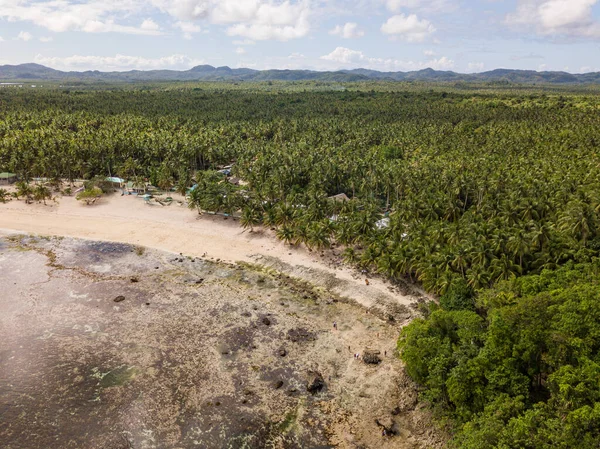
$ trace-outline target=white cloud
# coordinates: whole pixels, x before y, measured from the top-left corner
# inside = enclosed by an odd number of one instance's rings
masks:
[[[4,42],[4,38],[3,40],[2,36],[0,36],[0,42]]]
[[[153,19],[149,18],[144,20],[140,26],[140,29],[146,31],[156,31],[160,30],[160,27]]]
[[[334,29],[330,30],[329,34],[341,36],[343,38],[347,39],[356,38],[364,36],[364,31],[359,29],[357,23],[349,22],[342,26],[338,24]]]
[[[469,73],[476,73],[483,72],[485,68],[485,64],[481,62],[471,62],[470,64],[469,62],[467,69]]]
[[[600,24],[593,19],[592,7],[597,4],[599,0],[519,0],[516,11],[506,16],[507,23],[516,27],[529,26],[533,26],[536,33],[543,35],[560,35],[576,37],[587,37],[596,38],[600,37]]]
[[[278,5],[265,3],[259,6],[253,16],[249,17],[245,22],[236,23],[227,29],[227,33],[231,36],[238,36],[248,38],[254,40],[273,40],[287,41],[293,39],[304,37],[309,34],[310,28],[309,18],[310,14],[310,10],[307,3],[292,4],[287,1]]]
[[[33,39],[33,37],[31,34],[31,33],[24,31],[20,31],[16,39],[21,40],[25,42],[27,42]]]
[[[343,64],[348,64],[363,61],[367,59],[363,52],[349,49],[344,47],[338,47],[329,54],[322,56],[321,59],[326,60],[337,62]]]
[[[192,67],[203,63],[203,61],[194,59],[188,56],[179,54],[158,58],[146,58],[138,56],[130,56],[118,54],[114,56],[91,56],[75,55],[67,57],[46,57],[38,54],[35,58],[35,62],[44,65],[57,69],[70,70],[86,70],[119,71],[137,69],[143,70],[164,69],[188,69]]]
[[[412,14],[407,16],[405,14],[401,14],[390,17],[381,27],[381,31],[385,34],[397,37],[408,42],[423,42],[436,31],[435,27],[426,19],[419,19],[416,15]]]
[[[39,40],[40,42],[45,43],[52,42],[53,40],[53,38],[52,37],[44,36],[45,37],[40,37]]]
[[[198,33],[202,31],[202,28],[194,22],[184,21],[179,21],[174,24],[175,27],[180,29],[183,33],[184,39],[191,40],[194,33]]]
[[[407,61],[390,58],[386,59],[369,57],[362,52],[343,47],[338,47],[333,51],[319,59],[335,63],[335,68],[365,68],[384,71],[408,71],[421,70],[427,68],[431,68],[437,70],[450,70],[454,68],[455,62],[444,56],[440,58],[422,62]]]
[[[429,49],[428,50],[424,50],[423,54],[428,57],[433,57],[437,55],[438,54],[434,51]]]
[[[242,55],[246,53],[246,50],[242,47],[238,47],[235,49],[235,53],[239,55]]]
[[[254,40],[268,40],[272,39],[285,41],[306,36],[310,30],[309,18],[311,14],[310,0],[302,0],[294,2],[290,0],[281,1],[265,0],[152,0],[152,3],[163,11],[183,21],[206,20],[213,24],[228,25],[227,32],[230,36],[239,36]]]
[[[104,32],[115,32],[135,34],[161,34],[155,29],[144,29],[128,25],[119,24],[115,22],[114,16],[126,17],[135,12],[139,12],[141,3],[137,0],[94,0],[83,2],[72,0],[34,1],[28,0],[0,0],[0,17],[12,21],[26,21],[55,32],[80,31],[93,33]]]

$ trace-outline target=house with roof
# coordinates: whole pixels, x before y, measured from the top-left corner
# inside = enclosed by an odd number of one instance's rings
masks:
[[[6,172],[2,172],[1,174],[0,172],[0,185],[7,185],[12,184],[18,180],[17,175],[13,173]]]

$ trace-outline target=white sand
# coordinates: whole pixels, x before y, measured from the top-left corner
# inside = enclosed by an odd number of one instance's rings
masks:
[[[304,248],[292,248],[279,241],[269,232],[251,232],[240,227],[238,222],[218,216],[205,215],[200,217],[197,213],[175,203],[164,207],[158,204],[145,204],[142,199],[132,196],[121,196],[117,195],[102,199],[97,205],[87,206],[70,197],[62,197],[55,203],[26,205],[23,201],[12,201],[0,205],[0,235],[18,232],[54,236],[63,236],[134,244],[195,257],[215,258],[227,262],[258,262],[263,263],[267,260],[278,260],[295,268],[289,273],[315,284],[320,284],[339,294],[353,299],[368,308],[378,302],[389,302],[407,305],[414,301],[413,297],[390,292],[389,285],[380,279],[369,278],[369,286],[365,286],[365,278],[346,267],[332,268],[315,253],[311,253]]]

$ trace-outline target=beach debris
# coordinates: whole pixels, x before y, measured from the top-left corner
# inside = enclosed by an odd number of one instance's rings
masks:
[[[130,279],[131,284],[132,283],[137,283],[139,282],[139,278],[136,276],[132,277]]]
[[[278,381],[274,383],[274,388],[276,389],[280,389],[284,384],[285,383],[281,380]]]
[[[113,301],[117,303],[119,303],[125,300],[126,299],[125,296],[120,295],[115,298],[114,299]]]

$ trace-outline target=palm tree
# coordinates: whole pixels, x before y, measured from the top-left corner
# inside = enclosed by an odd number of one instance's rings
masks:
[[[51,196],[51,191],[45,186],[41,184],[38,184],[33,190],[33,196],[36,201],[43,201],[44,205],[46,205],[46,199],[51,199],[52,195]]]
[[[18,183],[17,184],[17,191],[16,189],[17,199],[21,197],[25,198],[26,204],[30,204],[33,198],[33,190],[29,184],[29,183],[22,181]]]
[[[245,206],[242,211],[242,214],[240,220],[240,224],[245,228],[250,227],[250,232],[253,232],[253,227],[259,225],[262,221],[262,217],[259,211],[249,206]]]
[[[283,226],[277,229],[276,234],[277,238],[283,241],[290,246],[293,242],[295,237],[294,231],[290,226],[286,225]]]
[[[567,208],[558,221],[559,229],[569,234],[573,237],[582,241],[584,247],[585,247],[590,236],[595,233],[598,225],[597,215],[595,214],[591,205],[587,204],[580,200],[574,200],[568,203]]]
[[[7,202],[7,198],[9,198],[9,194],[7,190],[0,188],[0,203],[5,203]]]

